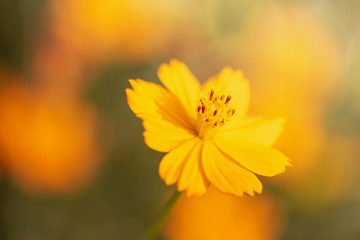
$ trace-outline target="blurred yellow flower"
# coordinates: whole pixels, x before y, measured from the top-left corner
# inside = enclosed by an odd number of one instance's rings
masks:
[[[182,197],[176,205],[167,225],[163,232],[165,239],[172,240],[217,240],[221,239],[232,240],[244,239],[245,240],[273,240],[278,239],[283,226],[285,209],[283,209],[281,204],[277,203],[274,197],[265,193],[252,198],[246,197],[240,198],[223,194],[210,186],[208,193],[200,198],[188,198]]]
[[[74,51],[87,58],[96,60],[117,58],[124,59],[128,62],[132,60],[135,61],[147,59],[152,53],[158,56],[168,44],[172,32],[174,27],[173,23],[174,16],[178,14],[174,11],[174,4],[168,1],[158,0],[152,1],[151,4],[145,4],[140,0],[79,0],[75,1],[69,0],[50,0],[51,14],[51,30],[54,36]]]
[[[242,196],[244,192],[250,195],[262,192],[262,185],[254,173],[265,176],[273,176],[284,171],[286,166],[290,165],[288,158],[271,146],[281,132],[283,119],[252,118],[246,117],[249,101],[249,84],[240,71],[234,71],[228,67],[224,68],[219,75],[210,79],[202,86],[189,70],[185,64],[173,59],[169,64],[162,64],[159,69],[158,76],[167,89],[153,83],[146,82],[139,79],[129,81],[134,89],[126,89],[129,106],[136,115],[143,120],[145,142],[150,148],[162,152],[169,152],[161,161],[159,171],[161,177],[167,185],[177,183],[178,191],[186,191],[187,196],[199,196],[205,193],[210,183],[225,193]]]

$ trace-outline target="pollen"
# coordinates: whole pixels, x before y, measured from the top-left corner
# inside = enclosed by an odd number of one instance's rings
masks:
[[[214,88],[208,93],[204,94],[204,96],[200,99],[199,104],[197,108],[198,116],[198,121],[204,123],[208,126],[215,128],[219,128],[231,119],[235,112],[235,110],[230,103],[232,98],[231,95],[219,94],[215,93]]]

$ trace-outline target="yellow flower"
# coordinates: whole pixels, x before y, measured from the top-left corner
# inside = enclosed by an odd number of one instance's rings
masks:
[[[156,84],[143,81],[139,79],[130,81],[133,89],[126,89],[129,106],[136,115],[143,120],[145,142],[152,149],[162,152],[169,152],[161,161],[159,171],[161,177],[167,185],[177,183],[177,191],[186,191],[187,196],[200,196],[206,192],[210,183],[223,192],[235,195],[242,196],[244,192],[250,195],[262,192],[262,185],[254,173],[265,176],[273,176],[283,172],[286,166],[290,165],[288,158],[275,149],[270,147],[275,141],[282,129],[283,119],[246,118],[249,102],[249,86],[248,81],[244,79],[240,71],[234,71],[228,67],[224,68],[219,75],[210,79],[202,86],[189,70],[185,64],[174,59],[169,64],[162,64],[158,71],[158,76],[167,89]]]

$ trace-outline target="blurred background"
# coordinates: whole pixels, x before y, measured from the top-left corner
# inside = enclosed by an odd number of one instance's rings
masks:
[[[202,83],[227,65],[242,70],[251,83],[252,98],[249,114],[287,118],[285,129],[276,146],[292,159],[293,167],[275,178],[260,178],[264,185],[264,194],[251,197],[238,198],[223,194],[212,188],[201,198],[181,198],[159,239],[182,240],[234,239],[255,240],[320,240],[360,239],[360,102],[358,98],[360,91],[360,0],[269,1],[261,0],[213,0],[201,1],[179,0],[154,0],[150,2],[139,0],[0,0],[0,240],[139,239],[174,188],[165,186],[158,174],[158,166],[163,154],[151,150],[144,144],[141,123],[128,108],[125,93],[129,78],[138,78],[159,83],[156,73],[159,64],[175,58],[185,62]]]

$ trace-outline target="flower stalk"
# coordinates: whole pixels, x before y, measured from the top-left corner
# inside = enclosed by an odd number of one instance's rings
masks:
[[[170,213],[181,194],[182,193],[176,190],[174,192],[166,203],[162,208],[158,214],[156,218],[150,226],[144,235],[141,239],[144,240],[151,240],[153,239],[159,234],[167,220],[170,214]]]

